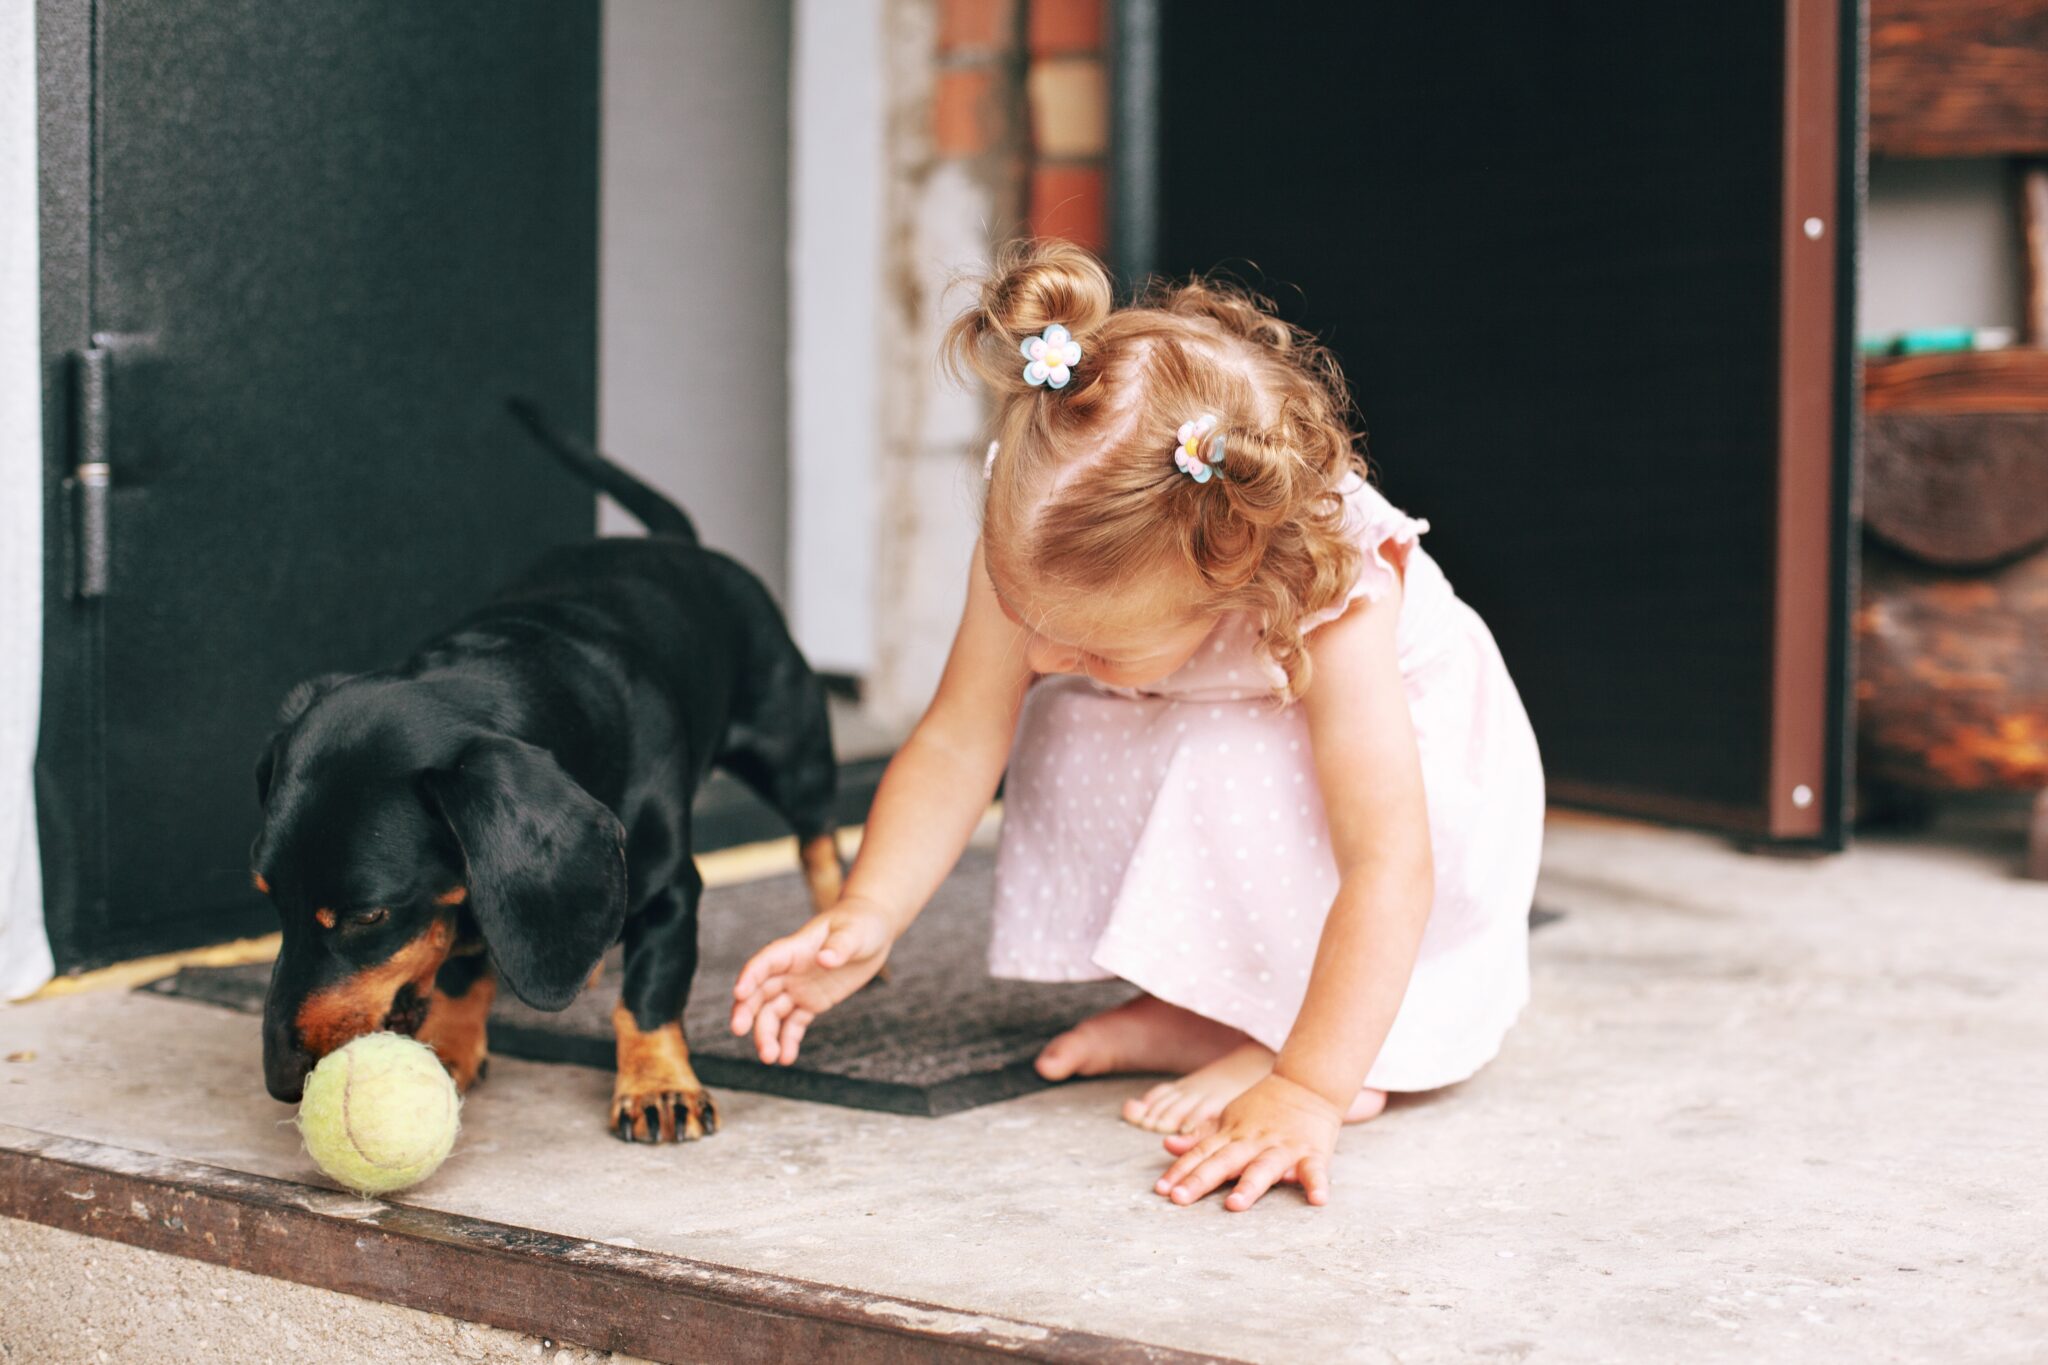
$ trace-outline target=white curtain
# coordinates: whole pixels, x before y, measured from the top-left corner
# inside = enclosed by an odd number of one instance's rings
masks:
[[[43,492],[41,450],[39,276],[34,5],[0,3],[0,1001],[27,995],[50,977],[52,966],[43,920],[42,889],[32,777],[40,703]]]

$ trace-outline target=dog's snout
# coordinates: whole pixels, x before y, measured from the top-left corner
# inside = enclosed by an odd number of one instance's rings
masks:
[[[302,1098],[305,1079],[312,1068],[312,1058],[300,1056],[291,1059],[282,1066],[266,1065],[266,1087],[272,1098],[285,1103],[298,1103]]]
[[[305,1080],[317,1060],[300,1045],[290,1024],[268,1023],[265,1030],[264,1047],[264,1064],[266,1088],[274,1099],[288,1103],[297,1103],[302,1097]]]
[[[282,1059],[266,1059],[266,1087],[272,1097],[280,1102],[297,1103],[302,1098],[305,1080],[313,1067],[314,1059],[303,1053],[293,1053]]]

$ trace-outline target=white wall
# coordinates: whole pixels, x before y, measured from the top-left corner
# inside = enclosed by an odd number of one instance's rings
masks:
[[[1861,265],[1860,325],[1865,334],[1944,326],[2016,326],[2022,311],[2016,213],[2006,164],[1993,160],[1929,161],[1873,159]]]
[[[24,995],[48,978],[52,965],[43,929],[40,874],[31,772],[37,734],[41,670],[42,514],[38,213],[33,5],[0,3],[0,1001]]]
[[[878,639],[902,604],[881,601],[888,391],[924,391],[932,356],[909,351],[891,325],[893,261],[887,245],[892,38],[903,47],[901,13],[931,7],[884,0],[607,0],[605,16],[599,432],[606,451],[676,497],[712,542],[757,569],[782,599],[797,639],[818,669],[869,677],[877,670]],[[600,529],[630,530],[630,520],[607,505]],[[915,54],[929,67],[929,32]]]
[[[599,435],[606,452],[664,490],[691,514],[707,542],[736,555],[782,596],[788,584],[788,294],[790,0],[605,0],[603,47]],[[608,505],[600,518],[605,531],[629,530],[631,520]]]
[[[877,523],[882,385],[910,382],[875,362],[891,354],[884,345],[881,298],[886,265],[882,231],[887,183],[883,0],[796,0],[791,92],[790,381],[790,614],[794,634],[817,669],[856,675],[868,674],[875,660]]]

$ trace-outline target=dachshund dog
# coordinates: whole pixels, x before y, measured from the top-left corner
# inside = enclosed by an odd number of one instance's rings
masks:
[[[520,999],[547,1011],[567,1007],[615,941],[626,947],[621,998],[613,1011],[618,1069],[607,1124],[625,1141],[692,1140],[716,1130],[716,1109],[693,1072],[680,1020],[695,969],[701,879],[692,858],[691,799],[713,765],[734,774],[795,828],[812,899],[821,908],[837,900],[842,872],[829,825],[836,772],[823,691],[762,584],[736,562],[700,546],[689,518],[655,491],[516,403],[515,414],[574,472],[615,499],[647,527],[648,538],[604,538],[553,550],[498,596],[390,671],[312,679],[289,692],[256,772],[263,824],[252,850],[252,877],[280,914],[283,935],[264,1010],[264,1067],[270,1095],[295,1102],[315,1061],[358,1035],[389,1028],[429,1043],[465,1090],[485,1071],[486,1020],[499,976]]]

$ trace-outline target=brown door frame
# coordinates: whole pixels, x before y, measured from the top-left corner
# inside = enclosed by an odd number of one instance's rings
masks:
[[[1858,41],[1857,10],[1839,0],[1786,0],[1782,179],[1779,457],[1771,750],[1766,835],[1774,839],[1841,842],[1840,811],[1846,801],[1847,641],[1843,557],[1852,552],[1848,517],[1855,431],[1853,340],[1845,330],[1853,325],[1853,235],[1861,161]]]
[[[1863,185],[1862,25],[1860,0],[1786,0],[1780,224],[1779,402],[1768,787],[1758,808],[1561,780],[1550,783],[1553,801],[1685,824],[1700,824],[1768,841],[1838,850],[1845,843],[1853,713],[1848,652],[1855,548],[1852,487],[1860,405],[1854,347],[1855,255]]]

